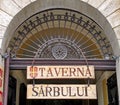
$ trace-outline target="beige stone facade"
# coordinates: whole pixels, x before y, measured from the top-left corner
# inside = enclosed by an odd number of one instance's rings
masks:
[[[0,40],[1,54],[4,55],[10,43],[11,39],[15,36],[14,33],[17,28],[21,24],[27,19],[32,16],[32,15],[45,10],[58,8],[62,8],[74,10],[79,12],[87,16],[91,19],[95,21],[102,29],[104,33],[104,35],[108,38],[108,42],[109,41],[113,51],[113,55],[116,59],[116,71],[117,77],[118,91],[119,97],[120,95],[120,76],[119,78],[120,72],[120,65],[119,61],[120,53],[120,0],[0,0]],[[98,105],[107,105],[108,103],[108,99],[105,99],[107,93],[107,89],[105,86],[106,80],[115,72],[105,72],[101,74],[99,79],[97,81],[97,89],[101,91],[98,91]],[[17,89],[17,93],[15,94],[19,94],[19,85],[22,81],[23,82],[26,84],[26,80],[24,75],[25,73],[20,72],[19,74],[16,70],[16,72],[11,72],[11,75],[17,79],[18,80]],[[19,100],[18,96],[20,95],[17,95],[17,98],[16,105],[19,105]],[[21,80],[20,75],[23,76],[24,79]],[[120,101],[120,96],[119,98],[119,103]],[[103,87],[105,87],[105,91],[104,89]],[[84,34],[84,33],[85,32],[81,33]],[[28,42],[25,40],[24,40],[24,41]],[[24,48],[27,46],[23,45],[25,46]],[[0,61],[3,62],[3,60]]]

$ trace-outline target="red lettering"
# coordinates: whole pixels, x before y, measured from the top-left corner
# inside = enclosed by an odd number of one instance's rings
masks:
[[[87,68],[86,75],[84,76],[90,75],[88,76],[92,76],[89,68]]]
[[[40,73],[41,71],[41,76],[43,76],[44,72],[42,71],[45,71],[45,68],[39,68]]]
[[[61,68],[62,70],[62,76],[68,76],[67,72],[68,70],[68,68]]]
[[[48,69],[47,77],[49,77],[49,75],[53,77],[54,76],[52,72],[51,68]]]
[[[77,75],[78,77],[80,73],[82,76],[84,76],[84,68],[80,69],[82,68],[77,68]]]
[[[56,68],[54,68],[56,75],[58,76],[60,72],[60,70],[59,68],[58,72]]]
[[[76,69],[74,68],[70,68],[70,76],[76,76],[75,71],[76,73]]]

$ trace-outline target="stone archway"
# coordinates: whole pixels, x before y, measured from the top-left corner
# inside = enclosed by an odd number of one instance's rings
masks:
[[[37,1],[33,3],[32,3],[19,12],[14,18],[11,22],[5,34],[5,36],[3,42],[2,48],[3,50],[1,51],[5,52],[7,47],[8,47],[9,43],[9,41],[13,38],[14,34],[14,30],[12,29],[16,29],[21,23],[22,22],[34,14],[40,11],[52,8],[57,8],[55,7],[62,8],[66,8],[75,10],[80,12],[83,13],[88,16],[94,20],[101,26],[104,31],[105,34],[110,42],[111,45],[113,49],[114,55],[118,55],[119,53],[119,46],[118,42],[119,43],[117,39],[115,34],[110,25],[104,16],[97,10],[91,6],[81,1],[75,1],[77,2],[71,1],[66,0],[65,2],[61,1],[57,1],[57,2],[53,0],[51,1]]]
[[[7,47],[9,42],[13,35],[14,31],[13,29],[16,29],[21,23],[22,22],[34,14],[38,12],[46,9],[55,8],[66,8],[75,10],[80,12],[84,14],[94,20],[103,28],[105,34],[109,40],[113,49],[115,55],[118,55],[119,51],[119,46],[118,42],[117,37],[114,32],[106,18],[96,9],[88,4],[82,1],[75,1],[77,2],[71,1],[57,1],[57,2],[53,0],[51,1],[36,1],[30,4],[20,11],[14,18],[9,25],[6,32],[4,37],[2,46],[3,52],[6,50],[6,46]]]

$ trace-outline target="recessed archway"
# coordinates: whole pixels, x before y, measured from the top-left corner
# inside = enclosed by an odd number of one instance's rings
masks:
[[[34,58],[35,57],[39,58],[64,59],[84,59],[85,56],[88,59],[112,59],[113,53],[110,43],[103,30],[96,22],[87,16],[79,12],[73,10],[61,8],[55,8],[53,9],[48,9],[35,14],[30,17],[18,26],[14,33],[14,35],[12,39],[11,39],[8,47],[11,49],[11,53],[12,57]],[[60,57],[60,54],[64,54],[62,55]]]
[[[100,26],[104,31],[105,34],[110,42],[111,45],[113,49],[115,55],[118,55],[119,51],[119,46],[117,38],[114,32],[106,18],[96,9],[88,4],[82,1],[75,1],[77,2],[72,1],[68,1],[66,0],[65,2],[63,1],[58,1],[54,2],[54,0],[52,1],[48,1],[50,2],[43,0],[45,1],[38,1],[40,0],[36,1],[30,4],[20,11],[14,18],[9,25],[5,34],[5,38],[4,36],[2,47],[4,53],[5,51],[8,46],[9,42],[14,35],[14,30],[12,29],[16,29],[21,23],[22,22],[34,14],[46,9],[54,8],[58,7],[56,8],[66,8],[75,10],[80,12],[81,13],[82,13],[94,20],[95,20],[96,23],[100,25]],[[25,12],[26,10],[26,14]],[[32,9],[33,8],[35,9]],[[115,46],[117,47],[114,47]]]
[[[10,24],[7,31],[6,32],[5,37],[3,43],[3,52],[5,52],[8,47],[11,47],[11,52],[12,57],[32,57],[30,58],[36,57],[36,51],[39,58],[42,55],[43,59],[45,54],[41,54],[40,49],[41,49],[40,44],[39,45],[35,44],[35,40],[39,42],[39,39],[43,40],[43,43],[41,45],[43,47],[42,52],[45,52],[49,50],[49,47],[53,53],[54,54],[51,54],[53,58],[59,58],[59,56],[55,54],[54,49],[58,48],[58,46],[61,47],[61,48],[64,53],[62,57],[60,58],[64,59],[66,56],[66,48],[70,48],[73,51],[77,51],[77,54],[76,54],[78,59],[86,57],[87,58],[91,57],[89,58],[100,59],[106,59],[106,57],[108,57],[107,59],[112,59],[112,56],[117,52],[118,54],[119,48],[118,41],[116,37],[112,35],[115,35],[109,24],[102,14],[99,11],[87,4],[87,8],[89,8],[90,9],[86,10],[86,3],[82,2],[83,1],[78,1],[73,5],[72,5],[68,2],[63,5],[62,2],[58,2],[54,3],[54,1],[50,1],[47,5],[44,0],[42,3],[44,4],[45,2],[45,5],[41,5],[40,9],[37,9],[40,7],[35,6],[40,3],[41,3],[40,1],[36,1],[25,8],[19,13],[17,14]],[[44,29],[40,31],[40,34],[43,34],[43,38],[35,31],[34,30],[36,27],[36,23],[33,23],[38,19],[38,23],[43,25]],[[89,45],[94,45],[87,51],[82,51],[80,47],[82,45],[86,45],[82,48],[84,49]],[[83,39],[84,37],[84,40],[76,46],[76,43],[72,43],[74,42],[73,40],[77,39],[76,41],[78,42]],[[57,9],[63,12],[59,15],[54,12],[53,13],[50,11],[57,11]],[[84,15],[85,18],[82,20],[82,24],[78,22],[81,22],[80,17],[78,14]],[[29,54],[31,53],[29,50],[32,45],[32,48],[37,50],[31,52],[34,54]],[[85,55],[85,52],[89,52],[92,51],[92,54]],[[55,28],[53,27],[55,23],[56,20],[58,23]],[[35,15],[41,15],[38,13],[42,13],[41,17],[36,18],[38,17]],[[27,12],[27,16],[23,15],[26,10]],[[85,28],[84,32],[82,31],[77,31],[83,28],[84,30]],[[74,33],[75,35],[79,34],[79,37],[74,37]],[[59,21],[60,19],[61,26],[63,27],[59,27]],[[98,18],[96,17],[96,13],[100,17]],[[41,21],[39,21],[40,18],[42,18],[41,19],[43,23],[40,23]],[[50,38],[51,39],[53,38],[54,40],[46,40]],[[78,25],[80,25],[79,29],[77,30]],[[95,36],[96,32],[99,37]],[[75,4],[77,3],[80,5],[76,6]],[[30,12],[31,9],[29,8],[35,8],[31,11]],[[95,11],[92,14],[91,10]],[[24,16],[22,18],[18,18],[22,16]],[[56,32],[58,34],[52,34]],[[73,36],[70,36],[71,32]],[[26,55],[25,52],[29,52]],[[97,57],[94,57],[98,53]],[[104,43],[105,39],[107,41]],[[55,7],[59,7],[60,8],[55,8]],[[111,46],[116,46],[117,47],[113,47]],[[45,34],[47,31],[47,35]],[[72,46],[71,48],[68,46]],[[77,50],[79,47],[79,51]],[[90,56],[93,54],[94,56]],[[61,53],[60,51],[57,52]],[[16,20],[19,19],[19,21]],[[103,25],[106,24],[106,26]],[[27,36],[27,38],[24,37]],[[48,45],[51,44],[51,46]],[[60,5],[58,4],[61,3]],[[38,39],[35,38],[37,37]]]

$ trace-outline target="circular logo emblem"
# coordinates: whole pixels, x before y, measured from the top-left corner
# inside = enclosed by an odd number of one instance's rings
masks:
[[[66,46],[65,46],[60,43],[56,44],[54,47],[53,45],[52,51],[52,55],[53,55],[55,59],[64,59],[67,55],[67,50]]]

